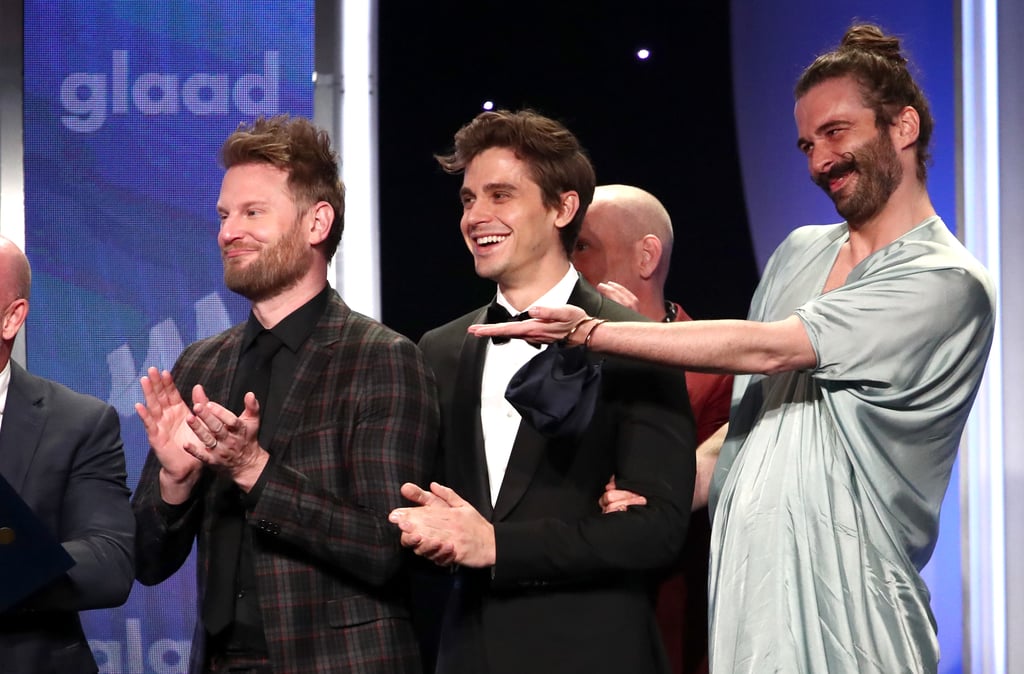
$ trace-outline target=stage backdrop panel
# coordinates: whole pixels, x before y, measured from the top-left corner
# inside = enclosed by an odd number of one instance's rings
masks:
[[[222,174],[216,156],[223,139],[242,122],[283,112],[312,117],[313,0],[257,2],[245,0],[146,2],[26,0],[24,54],[25,246],[34,270],[32,308],[27,328],[27,357],[29,370],[108,401],[120,412],[131,488],[135,487],[149,446],[132,406],[142,398],[138,380],[148,366],[170,369],[183,347],[245,318],[247,303],[224,289],[216,238],[218,223],[215,207]],[[87,632],[102,672],[131,674],[185,672],[195,617],[194,561],[190,558],[179,573],[154,589],[136,585],[124,608],[84,613]]]

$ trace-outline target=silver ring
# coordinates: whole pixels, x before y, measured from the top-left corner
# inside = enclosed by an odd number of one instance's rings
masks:
[[[211,450],[217,446],[219,442],[215,437],[212,444],[211,444],[204,442],[205,447],[209,450]]]

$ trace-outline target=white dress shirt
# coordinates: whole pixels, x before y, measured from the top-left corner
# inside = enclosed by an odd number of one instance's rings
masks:
[[[541,351],[521,339],[513,339],[503,344],[495,344],[489,340],[486,350],[480,395],[480,413],[492,506],[496,503],[504,475],[520,424],[521,416],[505,398],[505,392],[512,377],[519,369]],[[553,287],[528,307],[521,310],[512,306],[498,289],[496,301],[514,316],[535,306],[560,306],[566,304],[579,278],[578,272],[570,265],[566,275]]]
[[[0,374],[0,429],[2,425],[11,375],[11,369],[10,360],[8,360]]]

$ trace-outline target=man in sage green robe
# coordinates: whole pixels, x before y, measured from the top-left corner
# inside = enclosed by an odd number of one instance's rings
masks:
[[[711,635],[713,672],[935,672],[939,654],[928,591],[918,572],[929,559],[937,537],[939,512],[963,428],[982,374],[992,337],[992,288],[985,273],[938,218],[933,215],[892,243],[868,256],[853,269],[842,286],[820,294],[833,261],[849,235],[845,224],[802,228],[790,235],[769,261],[748,318],[771,322],[795,314],[803,324],[818,359],[814,367],[772,375],[737,376],[730,430],[712,480],[713,533]]]

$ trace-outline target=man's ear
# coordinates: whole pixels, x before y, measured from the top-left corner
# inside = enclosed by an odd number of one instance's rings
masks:
[[[662,244],[659,238],[652,234],[647,234],[638,242],[639,248],[639,271],[641,278],[646,280],[651,278],[657,269],[660,263],[662,254]]]
[[[324,201],[319,201],[311,207],[312,219],[309,228],[309,232],[308,241],[311,246],[315,246],[321,243],[328,237],[335,218],[335,212],[333,207],[328,203]]]
[[[20,298],[13,301],[7,308],[2,317],[2,323],[0,323],[0,332],[4,341],[13,340],[24,323],[27,317],[29,308],[28,300]]]
[[[918,139],[920,131],[920,117],[918,112],[913,106],[905,106],[895,117],[892,125],[894,134],[893,143],[896,148],[902,150],[914,144]]]
[[[555,226],[561,228],[567,225],[571,222],[578,211],[580,203],[579,196],[575,190],[563,192],[560,196],[560,201],[555,221]]]

